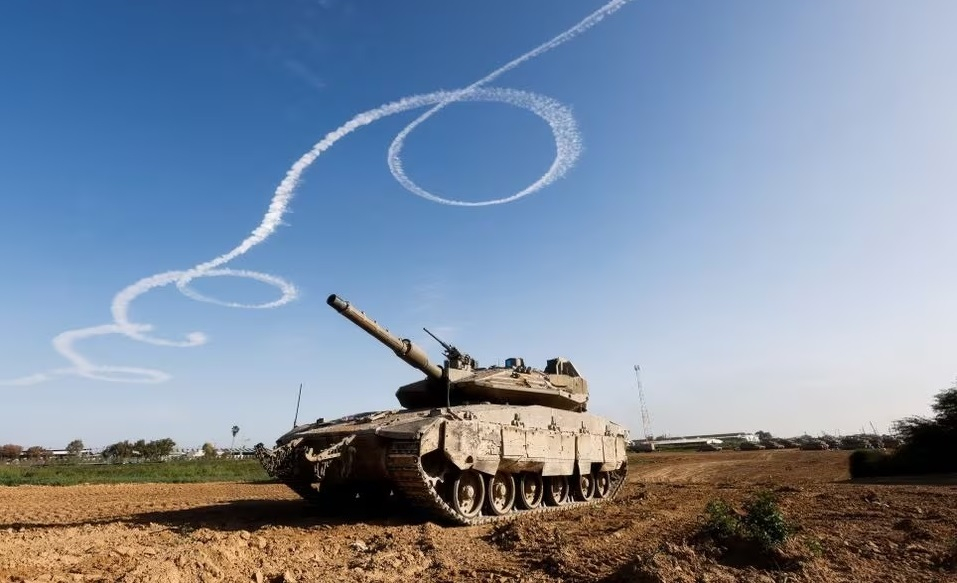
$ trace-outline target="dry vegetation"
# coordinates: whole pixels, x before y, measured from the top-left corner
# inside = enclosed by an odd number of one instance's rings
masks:
[[[629,483],[618,500],[601,506],[496,526],[445,528],[404,513],[321,516],[277,484],[139,484],[0,487],[0,581],[474,581],[957,581],[957,486],[950,484],[849,484],[846,452],[780,450],[776,451],[642,454],[633,458]],[[794,530],[786,542],[768,552],[726,547],[705,532],[705,508],[709,501],[723,499],[736,511],[759,490],[770,491]]]

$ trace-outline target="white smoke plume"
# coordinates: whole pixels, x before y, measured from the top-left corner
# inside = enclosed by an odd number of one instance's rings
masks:
[[[105,335],[120,334],[135,340],[160,346],[188,347],[202,345],[208,340],[202,332],[190,332],[184,339],[172,340],[151,336],[152,325],[132,322],[128,311],[135,299],[151,290],[173,284],[186,296],[196,300],[234,308],[263,309],[279,307],[294,300],[298,292],[294,285],[279,277],[254,271],[230,269],[223,266],[264,241],[273,234],[281,222],[303,173],[320,155],[353,131],[388,116],[424,107],[431,107],[400,131],[389,147],[387,161],[394,178],[410,192],[437,203],[458,206],[486,206],[512,202],[540,190],[563,176],[575,163],[581,152],[581,142],[576,123],[569,109],[549,97],[514,89],[485,87],[489,83],[506,72],[560,45],[587,30],[632,0],[612,0],[564,32],[504,65],[463,89],[410,96],[359,114],[327,135],[294,163],[276,189],[261,223],[232,250],[186,270],[162,272],[142,279],[117,292],[112,302],[113,323],[62,332],[52,340],[53,347],[73,366],[2,381],[0,385],[24,386],[37,384],[67,375],[117,382],[160,383],[171,378],[166,372],[144,368],[100,365],[87,360],[73,346],[80,340]],[[418,126],[444,107],[462,101],[499,102],[526,109],[539,116],[550,126],[555,141],[556,155],[548,171],[526,188],[504,198],[474,202],[448,199],[426,191],[412,181],[404,172],[400,155],[406,138]],[[237,277],[251,279],[274,286],[281,292],[275,300],[259,304],[226,302],[200,294],[189,286],[192,281],[206,277]]]

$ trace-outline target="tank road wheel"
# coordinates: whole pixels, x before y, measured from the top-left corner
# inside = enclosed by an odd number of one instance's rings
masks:
[[[595,497],[599,498],[603,498],[607,497],[611,489],[611,480],[608,472],[599,472],[594,476],[595,490]]]
[[[479,515],[485,499],[485,482],[480,473],[475,470],[470,469],[460,473],[452,483],[452,501],[453,509],[465,518],[473,518]]]
[[[536,473],[526,472],[519,475],[518,488],[518,502],[521,507],[527,510],[531,510],[537,508],[542,502],[544,492],[542,475]]]
[[[546,479],[545,501],[549,506],[559,506],[568,502],[570,490],[568,476],[551,476]]]
[[[516,497],[516,490],[514,478],[511,474],[503,472],[499,472],[488,478],[487,497],[487,507],[491,514],[497,516],[507,514],[512,510]]]
[[[593,497],[595,489],[595,482],[594,477],[590,474],[579,474],[573,478],[574,487],[573,494],[575,499],[581,501],[588,501]]]

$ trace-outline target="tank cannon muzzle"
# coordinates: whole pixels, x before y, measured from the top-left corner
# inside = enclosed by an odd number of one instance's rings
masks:
[[[331,294],[327,299],[327,303],[338,312],[388,347],[402,360],[434,379],[443,379],[443,373],[442,368],[430,362],[426,353],[419,347],[407,339],[403,339],[394,335],[385,328],[346,301],[335,294]]]
[[[336,310],[340,313],[345,310],[349,307],[349,303],[336,295],[337,294],[331,294],[327,299],[327,303]]]

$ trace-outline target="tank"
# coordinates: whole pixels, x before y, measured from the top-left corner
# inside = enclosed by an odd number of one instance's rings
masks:
[[[521,357],[506,358],[503,366],[480,367],[473,358],[425,330],[442,345],[445,357],[442,367],[430,361],[424,350],[409,340],[398,337],[341,298],[332,294],[326,301],[332,308],[393,351],[399,358],[425,375],[424,379],[399,387],[395,394],[401,408],[362,413],[300,425],[278,438],[273,449],[257,443],[255,453],[268,473],[306,499],[317,503],[374,502],[391,497],[427,513],[431,518],[448,524],[473,525],[503,520],[522,515],[583,506],[614,498],[623,484],[627,473],[627,430],[620,425],[586,412],[588,384],[569,360],[558,356],[547,361],[543,371],[527,366]]]

